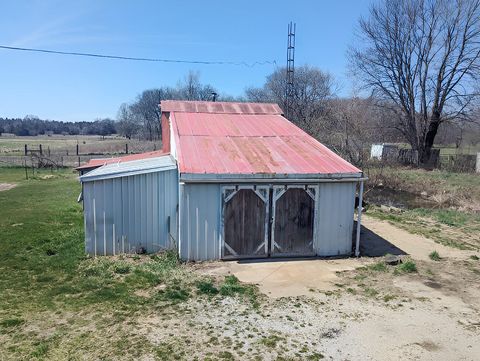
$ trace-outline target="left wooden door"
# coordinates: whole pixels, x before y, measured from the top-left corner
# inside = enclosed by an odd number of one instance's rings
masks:
[[[268,234],[269,200],[269,189],[266,187],[242,187],[224,188],[223,195],[223,245],[222,254],[224,259],[233,258],[245,258],[264,257],[268,256]]]

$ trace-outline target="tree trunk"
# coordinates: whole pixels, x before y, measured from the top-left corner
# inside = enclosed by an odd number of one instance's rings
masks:
[[[432,146],[433,148],[435,138],[440,124],[440,116],[438,113],[434,113],[430,122],[428,130],[426,134],[421,154],[419,154],[420,163],[425,166],[430,161]]]

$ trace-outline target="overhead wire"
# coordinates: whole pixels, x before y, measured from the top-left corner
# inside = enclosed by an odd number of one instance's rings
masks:
[[[153,58],[141,57],[135,57],[114,55],[91,53],[63,51],[45,49],[17,47],[13,46],[0,45],[0,49],[9,50],[41,53],[76,56],[110,59],[134,61],[152,62],[173,63],[193,64],[210,65],[227,65],[253,67],[267,65],[276,65],[276,60],[255,61],[253,62],[237,61],[210,61],[196,60],[174,59]]]

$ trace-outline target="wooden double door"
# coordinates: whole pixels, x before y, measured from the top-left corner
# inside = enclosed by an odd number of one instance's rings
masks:
[[[222,205],[222,225],[223,229],[222,250],[223,259],[286,256],[310,256],[315,254],[313,244],[314,238],[316,206],[318,194],[318,186],[306,185],[275,185],[269,186],[259,185],[243,186],[223,186]]]

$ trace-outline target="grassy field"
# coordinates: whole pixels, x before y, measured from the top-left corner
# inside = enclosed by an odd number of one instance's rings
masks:
[[[25,180],[22,169],[0,168],[0,183],[16,183],[18,187],[0,193],[0,299],[0,359],[98,359],[132,359],[146,353],[160,356],[167,351],[163,348],[157,349],[136,332],[135,324],[138,316],[151,312],[159,314],[175,314],[181,310],[176,306],[187,299],[198,298],[210,306],[221,299],[238,295],[248,307],[256,307],[256,292],[253,287],[241,285],[233,276],[220,281],[196,275],[188,266],[179,263],[174,253],[151,256],[123,256],[112,258],[92,259],[84,255],[82,206],[75,201],[81,188],[72,170],[40,173],[33,179]],[[168,351],[168,359],[173,359],[176,354]],[[153,290],[153,294],[147,297],[146,293]]]
[[[377,218],[387,220],[411,232],[421,234],[433,239],[442,244],[464,249],[480,249],[480,174],[452,173],[438,170],[430,171],[406,168],[385,168],[383,169],[372,169],[370,175],[372,188],[366,193],[366,199],[371,201],[374,205],[368,209],[367,213]],[[378,196],[387,189],[387,196],[394,206],[401,203],[401,209],[375,206]]]
[[[125,143],[129,145],[129,152],[139,153],[161,148],[160,142],[156,142],[131,140],[118,136],[107,136],[107,137],[83,135],[73,136],[69,135],[35,136],[5,136],[0,136],[0,155],[7,155],[18,156],[24,154],[24,145],[27,144],[29,149],[38,149],[41,143],[45,155],[50,150],[51,154],[67,155],[66,154],[72,155],[76,153],[76,145],[79,144],[79,152],[82,154],[120,154],[125,152]]]
[[[339,278],[338,288],[333,291],[310,290],[310,297],[292,297],[272,300],[259,293],[256,286],[243,284],[233,275],[214,275],[207,272],[211,266],[222,267],[222,263],[190,264],[180,263],[173,252],[147,256],[129,255],[93,259],[84,254],[82,205],[75,203],[81,186],[71,168],[52,172],[39,171],[34,178],[25,181],[23,168],[0,168],[0,183],[16,184],[15,188],[0,192],[0,360],[230,360],[241,359],[264,360],[319,360],[324,358],[359,359],[366,353],[361,342],[350,342],[361,334],[369,335],[368,339],[377,340],[384,321],[395,318],[397,326],[390,340],[395,354],[401,355],[407,345],[395,343],[419,316],[435,322],[440,319],[440,327],[448,323],[449,328],[438,336],[442,344],[450,345],[450,334],[457,334],[465,344],[461,349],[469,355],[476,330],[473,315],[464,316],[465,304],[451,306],[446,312],[441,304],[432,307],[426,303],[427,298],[438,303],[438,294],[423,291],[421,300],[411,296],[409,289],[398,289],[398,281],[410,286],[433,278],[467,299],[473,310],[477,302],[474,284],[479,280],[478,258],[450,264],[445,260],[432,260],[430,264],[406,262],[392,270],[383,265],[347,273]],[[471,220],[438,214],[437,223],[445,221],[459,227],[467,225]],[[408,352],[421,356],[412,339]],[[425,334],[424,323],[418,323],[415,334]],[[471,317],[472,325],[453,321]],[[454,273],[456,278],[450,282],[442,277]],[[377,359],[387,359],[391,352],[387,352]],[[376,341],[369,346],[369,350],[378,346]],[[401,225],[402,220],[388,219]],[[459,284],[458,271],[463,275]],[[359,265],[370,260],[360,260]]]

